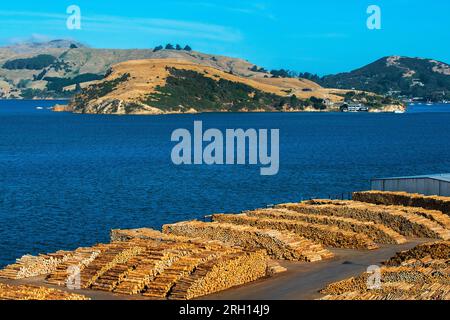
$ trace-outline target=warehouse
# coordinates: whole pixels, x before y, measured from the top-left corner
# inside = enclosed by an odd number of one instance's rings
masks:
[[[412,193],[416,193],[428,195],[450,196],[450,173],[446,174],[437,174],[418,176],[408,176],[402,177],[382,178],[372,179],[371,184],[372,190],[389,191],[402,191]]]

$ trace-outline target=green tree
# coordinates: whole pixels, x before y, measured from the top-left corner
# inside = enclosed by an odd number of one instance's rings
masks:
[[[168,50],[174,50],[174,46],[173,45],[169,43],[169,44],[166,45],[165,49]]]

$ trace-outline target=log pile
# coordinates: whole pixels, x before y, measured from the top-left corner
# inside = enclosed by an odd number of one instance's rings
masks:
[[[444,228],[439,224],[422,216],[401,210],[395,210],[394,208],[379,206],[371,204],[353,201],[327,201],[327,204],[309,201],[305,203],[282,204],[275,207],[282,208],[305,214],[310,214],[334,216],[356,219],[362,221],[371,221],[375,223],[382,224],[405,236],[436,239],[441,239],[445,240],[450,239],[450,230]]]
[[[2,270],[0,270],[0,278],[15,279],[21,279],[33,277],[47,274],[55,270],[58,266],[60,264],[69,259],[72,253],[68,251],[58,251],[58,252],[46,255],[42,254],[38,256],[26,255],[18,259],[17,259],[15,263],[7,266]]]
[[[399,266],[404,262],[412,259],[419,260],[429,257],[432,259],[450,259],[450,241],[439,241],[437,242],[421,244],[409,250],[403,251],[398,253],[384,264],[390,266]]]
[[[369,221],[360,221],[356,219],[332,216],[304,214],[285,209],[264,209],[245,212],[246,215],[256,217],[293,220],[298,221],[302,221],[315,224],[321,224],[335,226],[343,230],[366,234],[371,239],[378,243],[387,244],[401,244],[407,242],[406,238],[393,230],[381,224],[379,224]]]
[[[400,210],[408,213],[418,215],[428,219],[437,223],[443,227],[444,228],[450,230],[450,216],[447,215],[442,213],[441,211],[424,209],[424,208],[413,207],[393,206],[388,206],[384,208],[391,209]]]
[[[192,274],[182,277],[174,286],[170,294],[169,299],[180,300],[192,299],[240,285],[256,280],[266,275],[267,265],[268,260],[265,249],[255,251],[243,251],[224,255],[218,259],[212,260],[199,265]]]
[[[212,240],[199,237],[191,237],[179,236],[172,234],[167,234],[153,229],[147,228],[142,228],[140,229],[116,229],[111,231],[111,241],[127,241],[135,239],[152,240],[152,241],[163,242],[190,243],[202,245],[215,245],[217,248],[234,246],[218,240]]]
[[[430,299],[442,299],[446,300],[450,299],[450,251],[445,252],[448,249],[449,242],[439,242],[420,245],[413,249],[401,253],[389,260],[390,265],[381,267],[381,287],[374,289],[368,288],[367,281],[372,274],[367,273],[328,285],[320,293],[328,295],[321,299],[330,300],[354,300],[377,299],[425,300]],[[444,248],[444,252],[440,252],[439,248]],[[436,256],[439,258],[432,258]]]
[[[139,262],[135,268],[127,273],[126,277],[120,282],[114,290],[114,292],[129,295],[141,293],[150,286],[157,276],[161,275],[179,261],[185,258],[189,258],[194,252],[213,252],[219,254],[226,252],[233,252],[237,251],[236,249],[217,246],[205,246],[201,247],[198,245],[186,243],[161,243],[158,247],[148,251],[144,258],[139,259]]]
[[[270,229],[284,231],[288,230],[304,238],[320,243],[325,246],[337,248],[362,249],[372,250],[378,248],[377,244],[367,236],[363,234],[359,234],[351,231],[345,231],[335,226],[331,226],[316,224],[300,221],[280,219],[263,219],[248,216],[244,214],[234,215],[226,215],[220,214],[213,216],[213,220],[222,223],[229,223],[265,229]]]
[[[192,255],[184,257],[173,263],[170,267],[165,269],[160,275],[156,276],[153,281],[149,283],[143,295],[149,297],[160,299],[166,298],[174,285],[182,278],[190,275],[200,264],[216,259],[227,253],[222,251],[212,251],[205,249],[197,249],[192,252]]]
[[[135,246],[134,243],[128,242],[123,242],[121,243],[114,243],[109,246],[105,251],[100,254],[87,266],[82,270],[80,274],[81,280],[81,284],[82,288],[90,288],[96,280],[100,277],[106,272],[114,267],[118,264],[127,262],[130,259],[145,250],[145,247],[139,246]]]
[[[394,210],[403,211],[407,213],[418,215],[433,221],[437,223],[446,229],[450,229],[450,216],[441,212],[443,211],[426,209],[421,207],[414,207],[398,205],[390,204],[386,201],[387,204],[385,205],[381,203],[375,203],[368,201],[358,201],[361,202],[376,204],[378,208],[388,210]],[[345,201],[319,200],[311,200],[304,203],[320,205],[321,204],[332,204],[341,203],[344,205],[349,202]],[[361,200],[365,199],[361,195]],[[357,202],[357,200],[355,199],[352,201]]]
[[[167,225],[163,226],[163,232],[169,234],[188,237],[198,237],[208,240],[218,240],[233,245],[249,249],[265,249],[270,256],[276,259],[311,261],[318,261],[323,259],[333,257],[332,253],[325,249],[320,244],[316,244],[304,238],[285,230],[280,231],[269,229],[260,229],[256,227],[248,226],[240,226],[235,224],[225,223],[209,223],[194,221]]]
[[[66,260],[58,265],[55,270],[52,271],[47,275],[46,280],[47,283],[62,286],[66,285],[68,279],[72,272],[77,270],[81,272],[88,265],[105,249],[106,245],[99,245],[89,248],[79,248],[74,251]]]
[[[70,293],[55,289],[51,288],[35,286],[27,285],[9,285],[0,283],[0,300],[88,300],[88,298],[82,295]]]
[[[435,283],[437,284],[421,284],[417,285],[397,283],[392,289],[380,291],[358,292],[347,292],[340,295],[328,295],[320,299],[322,300],[398,300],[450,300],[450,285]]]
[[[412,207],[421,207],[427,209],[440,211],[450,216],[450,197],[434,196],[427,196],[419,194],[412,194],[404,192],[394,192],[372,191],[366,191],[364,192],[357,192],[353,193],[353,200],[358,201],[386,205],[396,205]]]
[[[194,239],[186,237],[177,236],[169,234],[166,234],[156,230],[148,228],[142,228],[138,229],[115,229],[111,230],[111,242],[124,241],[128,241],[134,239],[138,239],[158,241],[163,242],[161,241],[170,242],[192,242]]]

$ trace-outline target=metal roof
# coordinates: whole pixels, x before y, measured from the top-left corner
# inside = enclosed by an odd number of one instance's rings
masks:
[[[434,174],[426,175],[408,176],[392,177],[380,178],[376,178],[372,179],[372,181],[381,180],[386,180],[415,179],[430,179],[443,181],[448,182],[450,182],[450,173],[446,173],[444,174]]]

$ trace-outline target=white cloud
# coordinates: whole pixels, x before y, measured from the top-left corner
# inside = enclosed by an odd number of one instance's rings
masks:
[[[240,31],[234,28],[229,27],[216,24],[205,23],[194,21],[152,18],[123,17],[102,15],[88,16],[82,15],[82,28],[84,31],[103,32],[140,32],[148,34],[179,36],[224,42],[239,42],[243,37]],[[54,29],[61,24],[61,30],[65,29],[65,21],[69,15],[56,14],[39,12],[11,11],[0,11],[0,15],[10,19],[8,23],[15,23],[25,24],[36,23]],[[34,18],[50,19],[49,20],[36,22]]]

